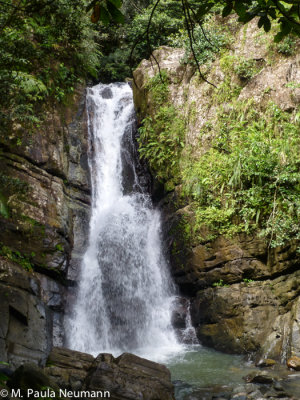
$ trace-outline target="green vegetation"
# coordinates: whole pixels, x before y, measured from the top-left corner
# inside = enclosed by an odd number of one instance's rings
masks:
[[[275,47],[278,53],[282,54],[286,56],[290,56],[294,54],[296,49],[296,38],[292,36],[286,36],[281,42],[277,43],[276,43]]]
[[[300,122],[300,112],[296,110],[292,113],[283,111],[271,101],[258,107],[253,100],[241,102],[236,99],[242,88],[233,83],[232,74],[248,79],[259,70],[256,63],[225,54],[220,61],[221,67],[226,75],[223,83],[217,89],[213,89],[209,100],[216,108],[215,117],[203,125],[199,134],[199,145],[184,149],[185,121],[184,113],[171,107],[166,73],[162,71],[164,78],[161,82],[157,76],[150,80],[147,86],[153,108],[151,115],[144,120],[139,142],[141,155],[146,158],[157,179],[164,183],[166,191],[173,189],[174,185],[179,184],[181,195],[189,203],[194,215],[193,227],[189,232],[192,237],[191,241],[204,242],[221,234],[231,236],[242,232],[259,234],[267,239],[270,247],[281,246],[291,240],[300,238],[299,220],[300,214],[300,189],[299,156],[300,140],[299,136]],[[211,137],[210,146],[206,149],[202,148],[201,137]]]
[[[97,40],[101,46],[102,56],[100,62],[101,80],[106,82],[121,80],[131,75],[131,68],[134,69],[143,58],[148,58],[154,49],[163,45],[174,47],[182,47],[186,48],[185,62],[202,65],[214,59],[219,50],[230,43],[230,35],[223,23],[219,26],[214,23],[212,15],[221,14],[225,17],[231,14],[237,15],[239,22],[246,23],[258,16],[258,26],[268,32],[273,25],[277,27],[270,32],[277,42],[284,41],[278,44],[277,51],[288,55],[293,51],[295,39],[292,34],[300,35],[299,15],[297,11],[298,4],[297,0],[288,2],[263,0],[257,1],[248,0],[238,1],[186,0],[182,2],[175,0],[141,0],[134,2],[127,0],[122,1],[122,10],[124,17],[124,24],[118,26],[114,24],[99,27],[100,34]],[[105,1],[95,1],[100,6],[104,6]],[[121,2],[120,0],[111,1],[119,6]]]
[[[12,249],[7,246],[0,243],[0,255],[9,260],[15,262],[21,266],[26,270],[31,272],[33,268],[32,259],[35,255],[33,252],[31,255],[27,255],[23,254],[19,251],[12,250]]]
[[[86,15],[84,2],[77,0],[71,2],[67,0],[42,1],[34,0],[21,0],[17,6],[13,1],[1,2],[0,23],[0,111],[1,127],[4,133],[13,125],[14,127],[23,126],[30,130],[42,121],[44,112],[44,105],[59,102],[65,102],[68,95],[73,92],[75,86],[80,80],[88,75],[95,75],[98,61],[99,52],[94,40],[94,28]]]
[[[148,58],[151,52],[150,49],[154,49],[163,45],[172,46],[172,36],[176,34],[183,26],[180,3],[176,0],[162,0],[153,17],[149,34],[149,43],[147,43],[147,39],[145,34],[153,6],[154,2],[145,0],[135,2],[135,6],[133,6],[131,1],[124,0],[122,10],[125,16],[125,24],[117,26],[113,25],[102,27],[99,33],[99,42],[101,46],[102,56],[100,62],[101,80],[105,82],[118,81],[122,80],[131,75],[131,68],[135,68],[143,58]],[[132,50],[135,45],[134,52]]]
[[[248,278],[244,278],[243,281],[247,286],[250,282],[251,283],[255,281],[253,280]]]
[[[57,244],[55,247],[56,250],[62,252],[64,251],[63,245],[61,244]]]
[[[209,67],[217,54],[221,54],[220,64],[226,76],[219,88],[208,93],[208,109],[213,104],[217,109],[215,121],[211,121],[204,126],[200,135],[208,134],[214,139],[211,148],[196,158],[184,147],[186,125],[196,118],[196,104],[188,117],[185,109],[177,110],[169,99],[169,80],[165,73],[151,79],[146,87],[152,99],[153,113],[145,118],[139,133],[140,155],[147,160],[157,179],[163,182],[167,191],[172,190],[176,184],[182,184],[182,194],[191,200],[196,220],[195,231],[189,234],[197,235],[202,225],[209,226],[211,238],[221,233],[231,234],[258,230],[269,238],[271,246],[275,246],[298,235],[296,220],[299,216],[298,181],[299,156],[295,150],[299,142],[296,132],[299,124],[299,114],[284,113],[271,103],[263,110],[257,110],[252,104],[236,103],[235,99],[241,91],[242,82],[231,80],[231,73],[245,81],[250,79],[261,69],[257,61],[235,57],[226,53],[232,39],[221,18],[237,13],[240,22],[245,23],[259,15],[258,26],[269,32],[272,21],[281,28],[271,32],[278,43],[274,47],[278,53],[288,56],[295,52],[296,42],[293,35],[299,34],[299,17],[296,8],[299,1],[239,1],[185,0],[181,2],[174,0],[85,0],[19,0],[0,1],[0,129],[3,138],[18,146],[22,145],[21,134],[23,138],[40,126],[53,106],[68,104],[77,84],[92,77],[101,81],[121,80],[130,74],[130,70],[160,45],[183,46],[186,50],[183,62]],[[22,182],[0,173],[0,216],[10,218],[9,197],[15,194],[25,195],[28,188]],[[6,253],[12,257],[24,257],[15,253]],[[27,220],[30,229],[36,222]],[[222,108],[224,102],[229,112]]]
[[[27,193],[28,189],[28,184],[18,178],[14,178],[6,174],[0,173],[0,215],[5,218],[9,218],[10,214],[8,202],[8,197],[14,194],[21,196]]]
[[[168,80],[166,73],[162,72],[162,78],[158,75],[149,80],[147,87],[149,91],[155,111],[155,117],[149,116],[143,120],[143,125],[139,130],[139,135],[138,142],[140,146],[139,150],[141,157],[147,159],[152,170],[155,174],[157,179],[166,183],[169,189],[173,189],[179,175],[179,161],[181,152],[184,146],[183,142],[185,134],[185,121],[183,117],[169,101]]]
[[[4,385],[7,381],[10,378],[7,375],[1,372],[0,373],[0,385]],[[9,364],[5,362],[0,361],[0,365],[10,366],[9,365]]]
[[[217,54],[219,53],[221,49],[229,45],[232,39],[231,35],[227,27],[216,23],[215,17],[211,14],[206,17],[202,25],[195,28],[193,32],[194,45],[193,45],[198,64],[209,66],[211,62],[215,60]],[[185,49],[185,54],[182,62],[194,65],[197,63],[191,53],[189,37],[186,29],[182,29],[172,38],[172,46],[177,47],[181,47]]]
[[[242,58],[238,60],[236,60],[234,67],[234,71],[238,76],[241,79],[248,80],[252,78],[259,70],[259,69],[255,60],[251,59]]]
[[[264,110],[256,110],[253,101],[243,103],[234,102],[230,112],[226,112],[220,107],[212,134],[214,138],[211,148],[206,152],[196,159],[191,159],[186,162],[182,172],[183,192],[193,199],[194,208],[196,219],[196,226],[207,225],[213,232],[230,235],[240,232],[249,232],[259,229],[261,235],[268,237],[272,247],[284,244],[288,240],[299,237],[300,196],[299,165],[299,112],[292,115],[281,110],[274,103],[269,103]]]
[[[18,213],[16,217],[17,217],[19,223],[22,228],[23,232],[29,237],[32,237],[37,236],[41,238],[43,238],[45,235],[46,226],[38,221],[26,215]]]
[[[229,287],[229,285],[224,283],[225,282],[221,279],[217,282],[215,282],[211,285],[214,287]]]

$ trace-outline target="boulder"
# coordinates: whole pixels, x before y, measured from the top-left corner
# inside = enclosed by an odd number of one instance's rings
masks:
[[[277,364],[275,360],[269,359],[268,358],[266,359],[260,360],[256,365],[257,367],[262,368],[267,368],[272,367]]]
[[[28,393],[27,391],[30,389],[39,392],[47,388],[59,393],[59,388],[53,380],[43,372],[43,370],[34,364],[24,364],[18,368],[10,378],[7,384],[10,388],[15,390],[20,389],[22,394],[21,396],[26,398]]]
[[[264,371],[255,372],[250,375],[246,377],[246,381],[250,383],[269,384],[273,383],[274,382],[274,378],[273,376],[268,374],[268,372]]]
[[[86,379],[85,390],[107,390],[111,393],[111,397],[116,400],[174,400],[174,390],[169,370],[164,366],[128,353],[125,353],[116,358],[109,354],[100,354],[95,360],[92,368]]]
[[[46,366],[44,369],[45,373],[49,376],[63,389],[78,390],[81,388],[94,361],[94,356],[64,348],[54,347],[48,357]]]
[[[287,360],[287,364],[288,368],[295,369],[293,370],[300,371],[300,357],[294,356],[293,356]]]
[[[174,390],[169,370],[164,366],[128,353],[123,354],[116,359],[110,354],[100,354],[96,359],[91,355],[63,348],[53,348],[48,358],[44,371],[60,388],[76,391],[84,390],[87,391],[109,391],[112,399],[117,400],[174,400]]]
[[[262,359],[269,358],[279,361],[284,360],[286,348],[291,348],[295,343],[293,334],[299,325],[298,318],[299,313],[300,271],[291,274],[282,276],[273,280],[257,281],[246,285],[242,283],[205,289],[198,292],[196,297],[191,306],[192,319],[196,329],[199,340],[206,345],[212,346],[222,351],[236,353],[253,353],[257,362]]]

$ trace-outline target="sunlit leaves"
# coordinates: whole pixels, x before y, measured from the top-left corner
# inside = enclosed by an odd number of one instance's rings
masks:
[[[300,35],[300,19],[299,10],[300,4],[299,0],[291,0],[287,1],[275,0],[258,0],[254,1],[250,0],[234,0],[230,1],[227,1],[222,13],[224,18],[234,11],[238,16],[241,23],[246,23],[255,17],[259,17],[258,23],[258,27],[263,29],[267,32],[271,30],[272,21],[280,22],[280,32],[275,37],[275,41],[280,41],[284,37],[290,33]]]

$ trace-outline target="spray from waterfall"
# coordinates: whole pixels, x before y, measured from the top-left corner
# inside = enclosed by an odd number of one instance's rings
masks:
[[[101,352],[109,352],[118,355],[125,351],[129,351],[147,358],[160,361],[181,349],[170,322],[175,290],[169,275],[168,268],[161,246],[161,224],[159,211],[154,209],[150,198],[139,179],[130,149],[133,145],[133,129],[135,122],[131,87],[127,84],[116,84],[104,85],[100,84],[88,90],[87,102],[91,148],[89,161],[92,179],[92,211],[89,234],[89,244],[83,259],[77,297],[72,314],[66,318],[65,327],[69,348],[97,355]]]

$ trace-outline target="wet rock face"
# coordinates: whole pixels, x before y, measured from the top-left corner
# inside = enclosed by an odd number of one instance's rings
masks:
[[[33,273],[30,275],[18,265],[12,262],[6,260],[0,257],[0,301],[1,305],[0,314],[0,343],[1,361],[7,361],[12,368],[25,362],[34,362],[42,364],[44,363],[51,348],[52,340],[52,321],[50,311],[46,304],[41,298],[41,286],[37,275]]]
[[[86,246],[90,204],[90,181],[88,163],[88,138],[85,107],[85,91],[82,87],[75,94],[70,106],[58,107],[48,112],[45,124],[30,134],[17,127],[4,137],[0,137],[0,187],[1,201],[5,203],[7,214],[0,214],[0,294],[3,306],[3,318],[0,318],[0,358],[17,366],[26,361],[44,363],[52,343],[63,344],[62,325],[67,285],[77,279],[80,261]]]
[[[128,126],[126,131],[122,139],[122,149],[121,153],[122,167],[122,182],[124,193],[125,194],[135,191],[147,193],[151,193],[152,187],[152,179],[145,161],[140,159],[138,152],[137,136],[138,134],[137,129],[137,125],[135,120],[135,116],[133,114],[132,118],[134,122]]]
[[[140,398],[144,400],[174,400],[173,393],[173,387],[168,369],[164,366],[128,353],[125,353],[116,359],[110,354],[100,354],[96,359],[90,355],[62,348],[53,348],[52,352],[50,353],[44,373],[52,379],[59,387],[69,389],[75,391],[81,390],[90,391],[110,391],[110,397],[116,400],[135,400]]]
[[[189,301],[186,299],[182,297],[176,297],[176,298],[173,303],[173,310],[171,320],[172,326],[176,329],[184,329],[186,328],[186,324],[187,314],[189,310]]]
[[[225,352],[246,353],[253,353],[257,362],[262,361],[266,358],[270,358],[283,362],[292,354],[298,353],[297,340],[299,333],[299,317],[300,271],[271,280],[246,282],[230,285],[223,287],[209,288],[198,292],[192,304],[192,319],[197,331],[197,335],[202,342]]]
[[[237,238],[231,239],[221,236],[216,239],[205,244],[200,244],[192,247],[188,256],[185,261],[184,275],[182,272],[182,266],[176,258],[178,254],[175,257],[171,255],[173,262],[173,271],[175,278],[179,285],[188,287],[190,290],[195,292],[200,289],[204,289],[211,286],[221,280],[226,284],[230,284],[247,281],[274,278],[282,274],[296,270],[300,259],[297,255],[297,243],[291,243],[284,247],[273,249],[268,249],[268,244],[266,240],[254,236],[240,235]]]

